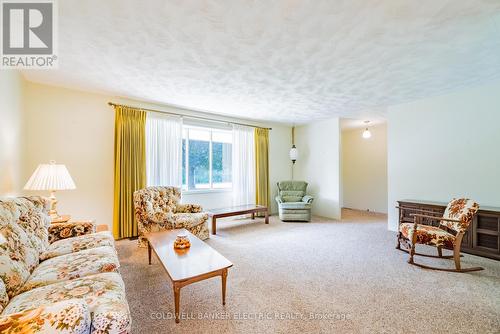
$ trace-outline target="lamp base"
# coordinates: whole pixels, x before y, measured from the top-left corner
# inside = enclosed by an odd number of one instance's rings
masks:
[[[53,223],[63,223],[69,221],[71,217],[70,215],[59,215],[56,209],[58,201],[55,195],[55,191],[53,190],[51,191],[50,192],[50,198],[49,196],[50,202],[50,209],[48,213],[51,219],[52,224]]]
[[[49,198],[50,200],[50,209],[48,213],[51,218],[54,219],[60,218],[59,217],[59,216],[56,209],[58,201],[55,195],[55,191],[51,189]]]

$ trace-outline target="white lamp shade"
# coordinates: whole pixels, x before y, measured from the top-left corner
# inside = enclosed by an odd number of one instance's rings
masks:
[[[68,171],[65,165],[61,164],[56,164],[52,162],[49,164],[40,164],[30,178],[24,187],[25,190],[68,190],[76,188],[75,184]]]
[[[362,134],[362,137],[365,139],[367,139],[371,137],[371,133],[368,129],[368,128],[364,130]]]
[[[289,154],[290,160],[294,161],[298,159],[299,154],[298,149],[294,146],[290,149]]]

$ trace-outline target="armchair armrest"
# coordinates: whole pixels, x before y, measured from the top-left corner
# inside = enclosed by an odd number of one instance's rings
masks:
[[[282,197],[278,195],[278,196],[275,197],[276,202],[279,203],[283,203],[283,201]]]
[[[86,221],[77,221],[62,223],[53,223],[49,226],[48,230],[49,234],[49,243],[52,243],[58,240],[79,236],[96,232],[96,226],[95,221],[91,220]]]
[[[414,222],[413,227],[414,231],[416,230],[418,225],[429,225],[421,222],[419,222],[417,224],[417,217],[426,218],[432,220],[441,222],[441,221],[460,222],[460,220],[452,219],[445,218],[436,216],[420,214],[419,214],[414,213],[409,215],[414,217]],[[441,227],[442,226],[440,222],[440,229]]]
[[[302,202],[309,203],[309,204],[313,202],[314,198],[314,197],[309,195],[305,195],[302,199]]]
[[[195,204],[177,204],[175,209],[175,213],[198,213],[203,211],[203,210],[202,206]]]
[[[156,212],[152,214],[148,214],[147,217],[143,223],[144,224],[148,225],[149,224],[155,224],[160,226],[164,228],[168,228],[172,229],[174,225],[173,218],[173,213],[171,212]]]

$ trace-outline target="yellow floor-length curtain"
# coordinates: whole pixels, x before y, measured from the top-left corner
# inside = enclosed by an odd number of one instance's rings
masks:
[[[146,112],[142,110],[123,106],[115,106],[115,136],[114,157],[115,161],[114,166],[114,198],[113,231],[114,237],[118,239],[138,236],[138,230],[135,219],[133,201],[133,192],[146,186],[146,136],[145,132],[146,120]]]
[[[256,205],[263,205],[269,207],[270,203],[269,184],[269,130],[261,128],[255,128],[254,138],[255,142],[255,162],[256,184]]]

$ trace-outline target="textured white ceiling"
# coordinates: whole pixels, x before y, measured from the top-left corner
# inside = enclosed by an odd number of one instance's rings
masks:
[[[349,117],[382,116],[386,106],[434,95],[500,78],[500,0],[207,0],[149,1],[125,0],[59,0],[59,69],[50,71],[24,71],[29,80],[157,102],[239,117],[291,123],[299,123],[336,116]]]

